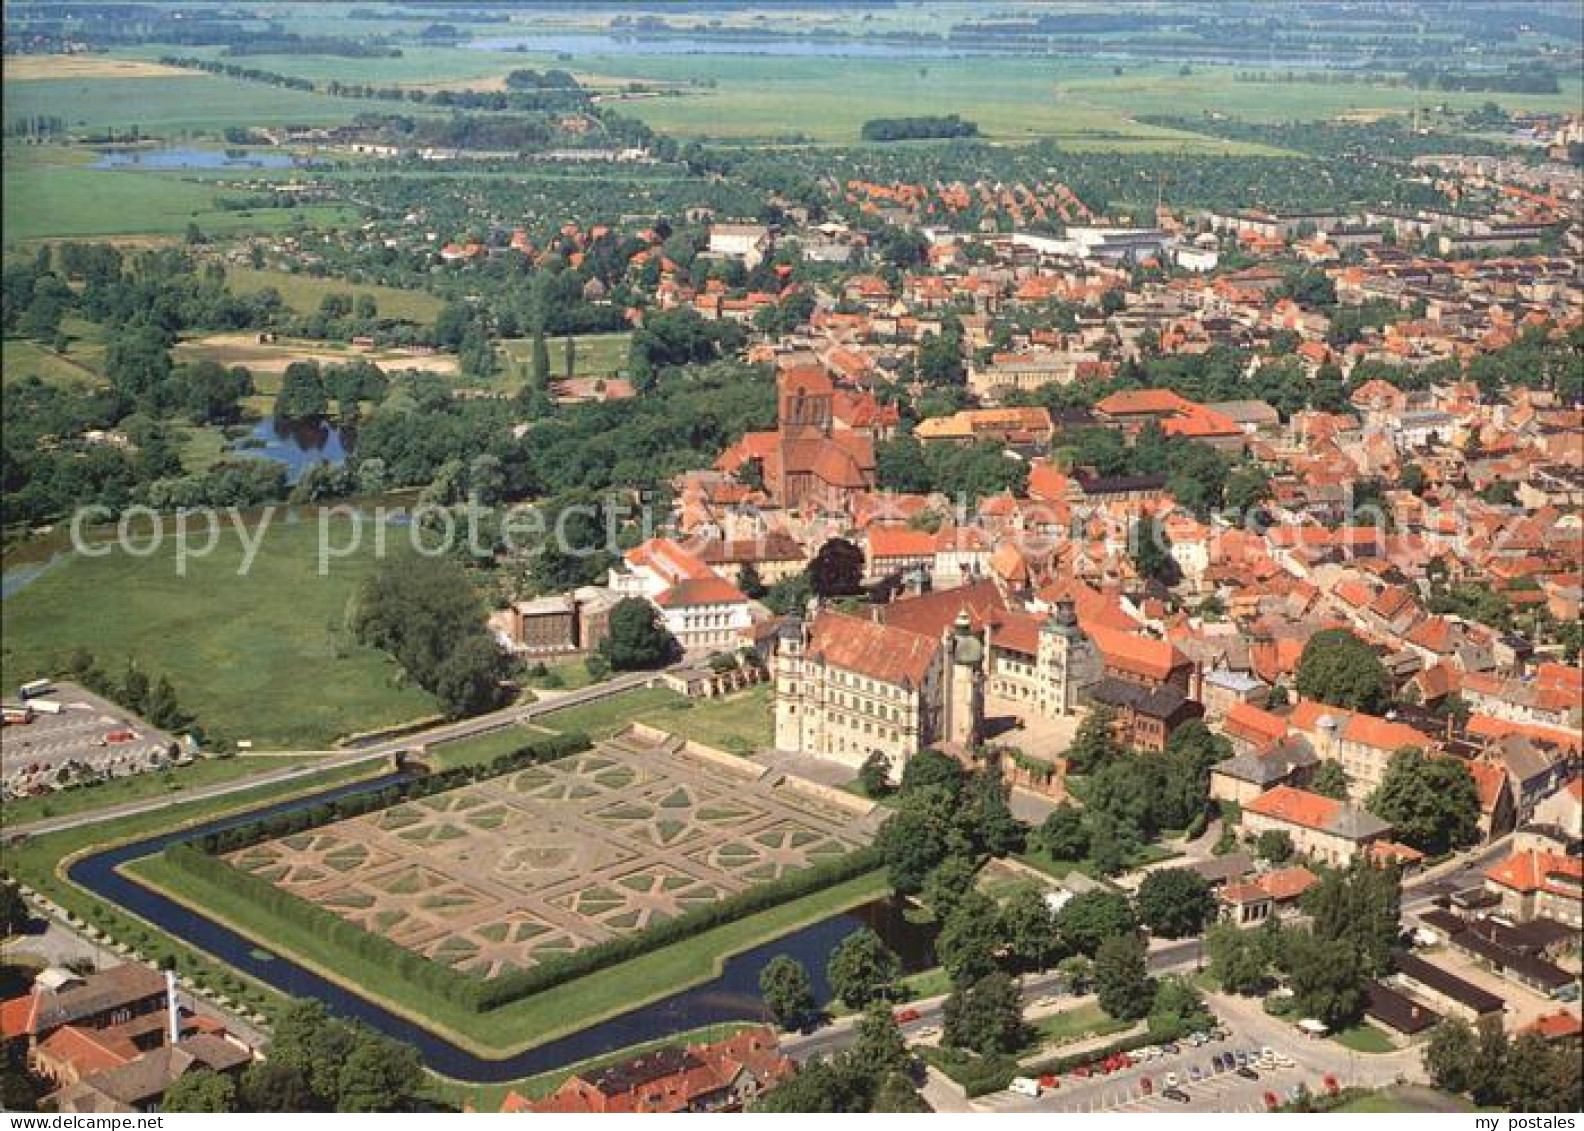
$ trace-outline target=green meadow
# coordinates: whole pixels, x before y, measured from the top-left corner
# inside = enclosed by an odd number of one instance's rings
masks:
[[[363,551],[331,562],[326,576],[318,576],[318,523],[309,516],[289,525],[285,513],[276,513],[245,576],[237,575],[244,558],[243,541],[228,524],[208,557],[196,557],[206,532],[195,522],[189,539],[195,552],[180,577],[171,516],[166,516],[166,538],[160,550],[145,558],[118,551],[102,557],[76,556],[45,573],[4,601],[0,679],[8,686],[60,670],[75,648],[89,649],[107,672],[118,673],[131,661],[153,676],[168,675],[182,704],[212,737],[252,741],[261,749],[324,749],[337,737],[434,714],[435,704],[425,692],[406,685],[399,668],[386,655],[358,644],[345,626],[356,588],[374,563],[372,528],[365,523]],[[347,545],[350,524],[345,519],[329,525],[334,545]],[[257,535],[259,518],[248,515],[249,540]],[[392,541],[404,538],[405,529],[389,528]]]
[[[368,284],[354,284],[338,278],[323,277],[272,270],[232,267],[227,270],[227,283],[235,294],[249,294],[273,287],[288,307],[301,314],[311,314],[318,310],[325,296],[332,294],[373,297],[379,316],[426,324],[432,322],[443,306],[442,300],[426,292]]]

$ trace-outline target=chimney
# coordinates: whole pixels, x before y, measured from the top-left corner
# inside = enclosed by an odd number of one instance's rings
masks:
[[[177,988],[177,977],[174,970],[166,970],[166,981],[168,1004],[169,1034],[169,1044],[174,1045],[181,1040],[181,1030],[179,998]]]

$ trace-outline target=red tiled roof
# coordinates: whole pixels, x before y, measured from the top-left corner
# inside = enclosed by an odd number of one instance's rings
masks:
[[[1246,811],[1299,825],[1303,827],[1323,831],[1335,821],[1342,808],[1341,803],[1328,797],[1284,785],[1275,787],[1246,804]]]
[[[1543,890],[1556,894],[1578,898],[1581,890],[1580,884],[1584,879],[1584,859],[1536,849],[1514,853],[1505,860],[1489,868],[1485,874],[1487,878],[1500,885],[1522,893],[1528,893]]]
[[[1230,736],[1243,739],[1258,747],[1286,736],[1288,728],[1285,720],[1250,703],[1238,702],[1231,707],[1223,723],[1223,731]]]
[[[809,654],[812,659],[886,683],[913,688],[920,687],[941,646],[938,637],[823,609],[813,622]]]

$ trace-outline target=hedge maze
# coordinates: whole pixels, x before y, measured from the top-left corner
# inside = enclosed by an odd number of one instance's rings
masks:
[[[689,754],[678,740],[652,741],[627,733],[578,753],[230,851],[223,857],[236,868],[460,974],[487,980],[524,971],[710,907],[755,887],[843,858],[872,839],[874,822],[760,776],[761,768],[744,762],[742,775]]]

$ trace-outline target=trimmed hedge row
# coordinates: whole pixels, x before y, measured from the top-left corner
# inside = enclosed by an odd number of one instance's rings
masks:
[[[592,743],[584,733],[572,732],[535,739],[486,763],[459,767],[415,777],[377,790],[353,794],[312,807],[298,809],[202,837],[190,842],[209,855],[220,855],[390,807],[563,758],[589,749]]]
[[[543,739],[493,761],[486,767],[465,767],[432,775],[168,847],[164,854],[171,864],[204,883],[220,882],[272,913],[305,928],[316,937],[385,968],[460,1007],[479,1013],[494,1009],[554,986],[679,942],[725,924],[831,887],[882,867],[881,853],[871,844],[832,860],[753,887],[629,935],[609,939],[525,969],[484,981],[416,953],[254,875],[217,861],[218,855],[462,785],[568,755],[589,746],[586,736],[570,735]]]
[[[927,1063],[945,1074],[961,1087],[969,1099],[1004,1090],[1019,1073],[1018,1062],[1010,1056],[1003,1054],[979,1056],[965,1050],[946,1047],[921,1047],[915,1051]]]

